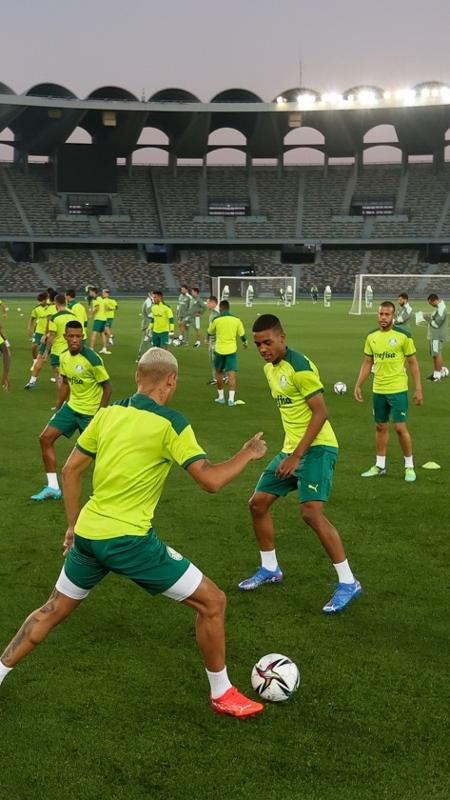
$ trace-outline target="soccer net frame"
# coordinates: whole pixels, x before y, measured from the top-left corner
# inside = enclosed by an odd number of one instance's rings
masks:
[[[430,293],[434,292],[445,297],[450,297],[450,273],[360,273],[355,276],[355,281],[352,305],[348,313],[354,315],[361,315],[365,313],[375,313],[378,303],[392,298],[396,300],[400,293],[405,292],[409,295],[410,300],[419,299],[424,300]],[[368,299],[366,295],[367,286],[372,289],[372,300]],[[448,284],[443,286],[443,278]]]
[[[212,294],[217,297],[219,302],[223,299],[239,299],[246,303],[247,288],[253,286],[253,295],[252,302],[265,302],[282,304],[286,306],[292,306],[296,304],[297,280],[295,276],[285,276],[281,275],[271,276],[232,276],[223,275],[211,277]],[[222,296],[224,289],[228,286],[229,292],[228,297]],[[279,290],[283,289],[283,296]]]

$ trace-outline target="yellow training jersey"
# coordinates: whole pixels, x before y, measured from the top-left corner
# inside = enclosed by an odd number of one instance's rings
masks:
[[[84,346],[78,354],[72,355],[67,348],[60,356],[60,364],[59,369],[60,375],[65,376],[70,387],[70,394],[66,404],[74,411],[83,414],[93,416],[98,410],[102,396],[102,384],[109,380],[109,375],[100,356],[93,350]]]
[[[173,332],[174,328],[173,313],[170,307],[163,303],[154,303],[151,308],[149,328],[153,330],[153,332],[158,334],[168,332]]]
[[[33,309],[31,313],[31,318],[35,323],[35,333],[40,334],[45,334],[47,329],[47,320],[49,313],[48,309],[48,305],[37,304]]]
[[[85,538],[98,540],[128,535],[144,535],[148,532],[168,474],[174,461],[186,469],[195,460],[206,458],[204,451],[197,442],[193,431],[187,420],[178,412],[160,405],[143,394],[136,394],[131,397],[107,408],[101,408],[79,438],[76,446],[81,451],[95,458],[93,478],[93,493],[86,505],[82,508],[75,526],[76,533]]]
[[[77,318],[68,310],[62,310],[56,312],[50,319],[48,327],[49,332],[54,332],[55,336],[50,351],[52,355],[60,355],[67,347],[67,343],[64,337],[66,323]]]
[[[223,312],[210,323],[207,333],[210,336],[216,337],[215,350],[219,355],[227,355],[235,353],[237,349],[236,337],[239,336],[244,341],[246,341],[245,331],[242,321],[228,312]]]
[[[394,325],[390,330],[384,331],[377,329],[371,332],[366,339],[364,349],[364,354],[373,359],[374,367],[374,380],[373,389],[374,393],[381,394],[399,393],[408,390],[408,379],[405,367],[406,357],[415,355],[416,349],[411,334],[405,329]]]
[[[105,305],[105,310],[107,319],[114,319],[118,306],[118,302],[114,299],[109,297],[104,299]]]
[[[307,402],[312,397],[324,390],[316,365],[303,354],[287,348],[284,358],[275,364],[269,363],[265,365],[264,370],[272,396],[275,400],[281,415],[282,423],[285,433],[285,437],[282,449],[285,453],[291,454],[304,435],[312,416],[312,412]],[[330,422],[327,419],[311,446],[321,445],[338,448],[338,443]]]
[[[104,298],[100,297],[96,297],[92,302],[91,307],[94,313],[94,319],[98,321],[106,321],[107,317],[105,307],[105,302]]]
[[[86,338],[86,331],[88,320],[86,309],[84,305],[80,302],[75,299],[67,303],[67,308],[73,313],[77,320],[82,324],[84,333],[84,338]]]

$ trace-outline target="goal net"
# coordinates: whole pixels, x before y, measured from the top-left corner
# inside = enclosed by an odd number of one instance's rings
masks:
[[[366,313],[376,313],[379,304],[385,300],[390,300],[396,304],[399,294],[404,292],[409,295],[410,300],[419,299],[424,302],[429,294],[435,293],[444,299],[450,298],[450,272],[446,274],[439,274],[435,273],[425,274],[400,273],[390,274],[359,274],[355,276],[355,282],[352,306],[349,311],[350,314],[360,315]]]
[[[274,303],[289,306],[294,305],[296,301],[296,278],[292,276],[259,276],[239,277],[227,275],[212,277],[212,294],[216,296],[219,301],[223,299],[238,300],[249,306],[259,302]]]

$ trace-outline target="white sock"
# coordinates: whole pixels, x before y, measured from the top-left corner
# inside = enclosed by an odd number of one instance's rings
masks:
[[[206,669],[206,673],[210,684],[210,688],[211,696],[213,699],[221,697],[232,685],[228,677],[227,668],[225,667],[220,672],[212,672]]]
[[[234,402],[235,398],[235,390],[229,390],[229,401]]]
[[[376,458],[376,466],[382,469],[385,469],[386,465],[386,456],[381,456],[377,455]]]
[[[30,385],[31,384],[33,384],[37,381],[37,377],[35,376],[31,376],[29,380]]]
[[[405,469],[410,468],[414,468],[413,455],[412,455],[408,457],[406,456],[404,457],[405,465]]]
[[[59,485],[57,475],[56,473],[47,473],[47,475],[48,487],[49,487],[55,490],[59,490]]]
[[[271,571],[275,571],[277,569],[278,565],[276,554],[276,550],[274,549],[270,551],[260,551],[261,561],[261,566]]]
[[[224,399],[224,390],[222,389],[218,389],[218,399]]]
[[[439,379],[441,376],[441,371],[439,370],[434,370],[433,375],[433,377]]]
[[[6,667],[0,660],[0,684],[2,683],[4,679],[13,668],[10,668]]]
[[[338,576],[339,583],[348,583],[346,584],[354,583],[355,579],[347,559],[346,560],[337,564],[333,564]]]

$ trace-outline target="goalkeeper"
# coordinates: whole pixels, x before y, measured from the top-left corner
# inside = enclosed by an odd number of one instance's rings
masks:
[[[149,335],[154,347],[158,347],[166,349],[173,339],[174,327],[174,321],[172,309],[163,302],[163,295],[162,291],[158,290],[153,292],[153,303],[151,309],[148,330]]]

